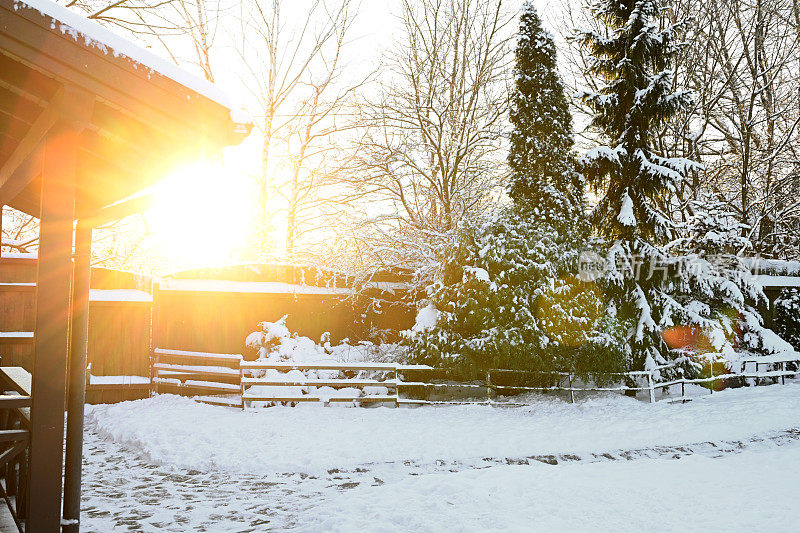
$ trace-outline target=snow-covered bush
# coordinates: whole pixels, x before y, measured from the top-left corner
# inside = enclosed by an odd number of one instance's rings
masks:
[[[377,345],[366,341],[352,346],[346,339],[338,345],[331,345],[329,341],[330,335],[324,333],[319,342],[291,332],[286,325],[288,315],[284,315],[281,319],[275,322],[260,322],[257,329],[246,337],[246,346],[255,351],[258,361],[281,363],[338,363],[374,361],[387,361],[396,357],[397,349],[394,345]],[[359,397],[363,391],[356,388],[340,388],[308,386],[281,386],[253,385],[247,389],[246,394],[260,396],[287,397],[292,398],[312,394],[323,399],[335,397]],[[287,372],[273,369],[253,371],[255,376],[275,381],[304,381],[308,379],[333,379],[341,377],[355,377],[355,375],[341,376],[341,372],[333,370],[291,370]],[[363,390],[364,394],[387,394],[386,387],[368,387]],[[254,406],[268,406],[268,402],[253,402]]]
[[[480,221],[462,223],[461,238],[443,260],[437,281],[429,287],[427,300],[419,311],[416,324],[408,334],[409,356],[413,362],[457,370],[457,375],[467,378],[479,376],[488,368],[603,372],[619,370],[620,349],[613,319],[601,316],[602,296],[594,283],[581,281],[569,273],[562,254],[566,247],[562,237],[512,210],[507,210]]]
[[[782,290],[774,305],[776,331],[781,337],[792,345],[796,350],[800,351],[800,290],[792,288]]]

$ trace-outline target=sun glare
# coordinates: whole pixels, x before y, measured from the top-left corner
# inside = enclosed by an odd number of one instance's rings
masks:
[[[245,250],[255,209],[256,192],[252,179],[244,172],[236,172],[223,163],[206,161],[186,167],[169,176],[157,186],[154,204],[146,215],[147,224],[157,252],[164,260],[170,270],[176,270],[224,264],[235,260]]]

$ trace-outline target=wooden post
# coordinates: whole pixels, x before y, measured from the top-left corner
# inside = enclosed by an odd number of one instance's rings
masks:
[[[60,126],[47,135],[43,153],[39,254],[38,263],[32,392],[30,462],[28,493],[29,519],[26,530],[34,532],[56,532],[61,526],[62,471],[64,428],[64,413],[70,320],[73,226],[79,134],[77,129]]]
[[[569,377],[569,381],[570,393],[571,403],[574,404],[575,402],[574,396],[573,383],[572,375],[570,372]]]
[[[649,395],[650,403],[655,403],[655,397],[654,388],[653,375],[651,370],[647,375],[648,381]]]
[[[395,364],[394,369],[395,392],[395,408],[399,407],[400,403],[399,391],[400,387],[399,382],[400,384],[398,365]]]
[[[487,370],[486,380],[487,392],[487,403],[491,403],[493,399],[492,396],[491,370]]]
[[[92,241],[92,227],[80,221],[76,226],[73,283],[72,325],[69,367],[69,380],[67,410],[67,434],[65,460],[63,516],[65,520],[64,532],[78,532],[80,515],[81,477],[84,412],[89,313],[91,243]]]
[[[714,378],[713,369],[713,361],[711,361],[710,364],[710,378],[711,378],[709,382],[710,386],[710,394],[713,394],[714,383],[713,376]]]
[[[156,373],[154,370],[154,364],[158,362],[158,358],[155,351],[159,346],[159,317],[160,295],[160,283],[155,281],[152,285],[152,290],[153,302],[151,308],[151,326],[150,330],[151,334],[150,345],[150,397],[158,393],[158,385],[155,381]]]
[[[240,386],[241,402],[241,408],[243,412],[245,409],[245,398],[244,369],[242,368],[243,354],[239,361]]]

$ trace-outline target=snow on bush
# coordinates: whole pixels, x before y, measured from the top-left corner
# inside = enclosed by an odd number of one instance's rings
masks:
[[[776,331],[779,335],[793,346],[796,350],[800,350],[800,290],[793,288],[782,290],[775,302],[775,317]]]
[[[429,304],[421,309],[417,312],[415,323],[411,330],[404,332],[409,336],[416,334],[425,332],[435,328],[439,317],[439,312],[433,304]]]
[[[258,329],[247,336],[246,345],[257,352],[257,360],[266,362],[307,364],[318,363],[349,363],[384,360],[393,356],[394,345],[378,345],[365,341],[352,346],[347,339],[337,345],[330,345],[330,333],[323,334],[319,343],[307,337],[292,333],[285,324],[289,315],[285,315],[277,322],[262,322],[258,324]],[[294,398],[306,395],[312,395],[325,401],[335,397],[358,397],[362,395],[386,395],[389,389],[380,386],[366,387],[362,390],[350,387],[342,388],[307,386],[288,386],[252,385],[246,390],[246,394],[255,396],[285,398]],[[254,376],[274,381],[301,382],[311,379],[324,379],[353,378],[363,373],[342,372],[334,370],[296,370],[284,371],[269,369],[262,371],[253,371]],[[251,402],[251,406],[262,407],[288,402]]]

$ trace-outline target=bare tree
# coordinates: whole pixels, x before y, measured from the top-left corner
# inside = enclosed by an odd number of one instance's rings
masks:
[[[371,201],[362,237],[373,254],[389,264],[416,267],[434,259],[437,246],[446,240],[464,216],[481,208],[502,190],[501,178],[507,173],[505,140],[510,63],[509,42],[513,17],[504,11],[502,1],[454,0],[404,0],[401,5],[401,20],[404,33],[402,43],[389,55],[378,96],[362,105],[360,119],[364,128],[357,150],[357,163],[348,182],[351,188]]]
[[[330,236],[325,229],[338,214],[336,196],[330,190],[337,182],[342,168],[341,151],[336,148],[342,136],[353,127],[352,122],[344,118],[355,95],[370,77],[371,71],[353,75],[345,57],[346,49],[352,47],[350,36],[354,19],[354,9],[351,1],[330,2],[315,0],[297,3],[273,0],[267,2],[255,1],[242,5],[240,38],[237,49],[250,74],[245,82],[260,105],[262,113],[258,126],[263,138],[259,181],[260,203],[263,219],[260,225],[263,234],[270,230],[269,219],[284,213],[286,226],[285,250],[288,258],[295,259],[299,242],[306,242],[311,234]],[[271,199],[281,198],[282,205],[276,210]],[[266,233],[260,240],[268,241]]]
[[[212,61],[211,51],[215,40],[222,6],[221,0],[58,0],[66,7],[80,11],[88,18],[108,26],[113,26],[129,33],[137,39],[151,46],[156,45],[178,65],[187,60],[199,66],[209,81],[214,81],[211,65]],[[191,47],[193,57],[187,58],[177,50],[187,47]]]

